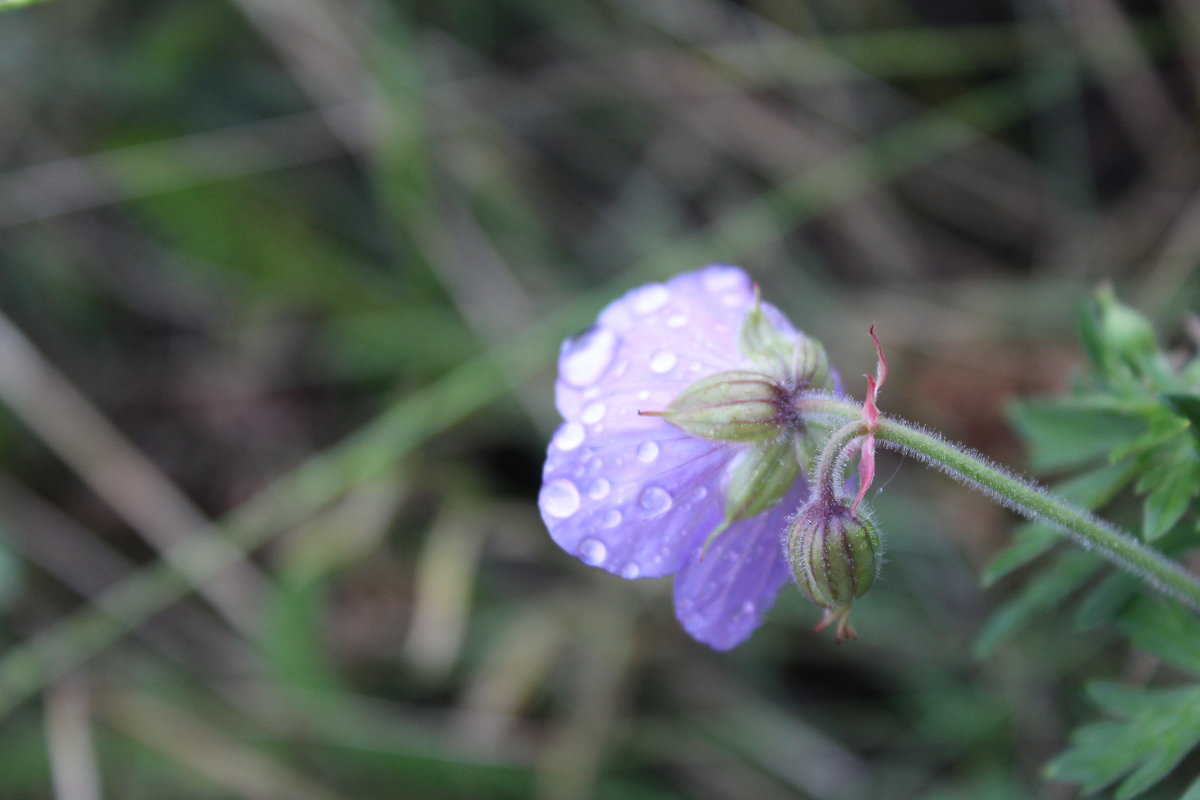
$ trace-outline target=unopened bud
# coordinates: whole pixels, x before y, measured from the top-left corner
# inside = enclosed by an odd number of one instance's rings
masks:
[[[762,373],[745,370],[733,370],[719,373],[700,379],[685,390],[659,415],[672,424],[690,434],[713,440],[730,441],[760,441],[775,437],[786,430],[794,417],[785,392]]]
[[[773,310],[769,305],[766,309],[757,302],[744,319],[739,338],[739,347],[743,354],[774,379],[791,390],[803,389],[830,390],[833,385],[827,355],[820,342],[790,329],[790,326],[782,327],[773,321],[767,310]]]
[[[853,602],[866,593],[876,579],[881,561],[880,537],[874,524],[839,501],[823,501],[818,497],[809,502],[791,521],[787,530],[785,544],[786,555],[795,580],[803,592],[816,604],[826,609],[826,618],[821,625],[837,620],[838,641],[846,637],[856,638],[847,616]]]
[[[1147,318],[1134,309],[1120,302],[1110,286],[1104,286],[1096,294],[1100,337],[1107,351],[1138,373],[1153,364],[1159,355],[1158,341],[1153,326]]]

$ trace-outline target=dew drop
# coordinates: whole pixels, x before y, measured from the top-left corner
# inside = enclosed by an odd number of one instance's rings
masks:
[[[658,374],[662,374],[667,372],[673,368],[677,362],[677,356],[673,352],[665,351],[659,351],[652,356],[649,366],[652,371]]]
[[[637,449],[637,458],[644,463],[651,463],[655,461],[659,454],[659,445],[653,441],[646,441],[639,445]]]
[[[594,500],[601,500],[609,494],[611,489],[611,483],[606,479],[602,478],[598,478],[592,482],[588,489],[588,496]]]
[[[620,572],[621,577],[628,579],[635,579],[639,577],[641,572],[639,565],[633,562],[626,563],[621,569]]]
[[[695,501],[699,501],[705,499],[708,494],[708,489],[704,486],[698,486],[693,493],[693,497]]]
[[[643,490],[638,498],[638,504],[640,508],[648,518],[655,518],[665,513],[671,508],[673,501],[672,497],[666,489],[656,486],[650,486]]]
[[[642,401],[648,399],[650,394],[648,390],[642,390],[637,393],[637,398]]]
[[[604,543],[597,539],[589,536],[581,541],[579,547],[579,556],[585,563],[594,566],[602,565],[607,557],[608,553],[607,548]]]
[[[682,313],[677,313],[670,316],[666,321],[667,326],[671,328],[680,328],[686,325],[688,321],[688,317]]]
[[[735,268],[727,267],[725,268],[710,268],[704,272],[702,280],[705,289],[713,293],[718,293],[738,288],[743,285],[744,273]]]
[[[584,407],[580,417],[583,422],[587,424],[591,424],[599,422],[604,416],[607,410],[605,404],[601,402],[592,402]]]
[[[670,291],[664,286],[660,284],[652,284],[636,292],[632,299],[632,303],[637,313],[646,314],[661,308],[670,298]]]
[[[555,444],[557,448],[563,451],[575,450],[584,440],[585,434],[583,427],[577,423],[571,422],[563,426],[559,431],[555,437]]]
[[[553,517],[564,518],[571,516],[580,506],[580,498],[577,488],[570,480],[560,478],[549,482],[543,486],[539,496],[539,505],[545,513]]]
[[[595,383],[604,373],[611,363],[617,344],[617,336],[607,328],[593,327],[564,343],[560,361],[560,375],[566,383],[582,388]]]
[[[622,522],[622,514],[619,510],[611,509],[604,514],[601,521],[602,525],[606,528],[614,528]]]

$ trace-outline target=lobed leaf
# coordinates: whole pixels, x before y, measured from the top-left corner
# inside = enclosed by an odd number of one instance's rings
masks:
[[[1194,686],[1178,689],[1141,689],[1109,683],[1096,683],[1089,688],[1092,700],[1119,720],[1090,724],[1079,729],[1073,734],[1071,747],[1047,766],[1047,775],[1054,779],[1080,783],[1086,793],[1094,792],[1124,777],[1114,796],[1120,800],[1135,797],[1165,777],[1200,741],[1200,687]]]
[[[1008,639],[1039,614],[1056,607],[1099,569],[1101,563],[1096,556],[1085,552],[1073,551],[1065,554],[1028,584],[1022,591],[995,611],[979,635],[974,648],[976,656],[982,658],[991,655]]]
[[[1113,410],[1084,407],[1070,400],[1022,402],[1011,409],[1011,417],[1030,447],[1030,467],[1037,471],[1047,471],[1082,465],[1099,459],[1146,432],[1146,425],[1142,420]]]
[[[1176,666],[1200,675],[1200,620],[1193,613],[1174,602],[1158,598],[1146,598],[1125,615],[1123,625],[1136,648],[1152,654]]]

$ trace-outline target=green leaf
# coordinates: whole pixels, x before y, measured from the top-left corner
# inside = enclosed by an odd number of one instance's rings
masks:
[[[1047,523],[1024,523],[1016,529],[1013,542],[995,557],[985,569],[981,579],[983,586],[990,587],[1002,578],[1039,557],[1053,548],[1063,537]]]
[[[1114,411],[1082,407],[1078,402],[1054,400],[1025,402],[1012,407],[1010,415],[1031,449],[1029,466],[1038,471],[1049,471],[1083,464],[1107,456],[1109,452],[1145,433],[1146,425],[1142,420]]]
[[[1157,598],[1145,598],[1125,615],[1121,624],[1130,637],[1135,648],[1152,654],[1181,668],[1200,675],[1200,621],[1195,614],[1173,601]]]
[[[975,655],[980,658],[988,657],[1032,619],[1042,613],[1056,607],[1069,595],[1083,584],[1102,564],[1094,555],[1085,552],[1073,551],[1067,553],[1035,578],[1016,596],[1000,607],[991,617],[978,637],[974,649]]]
[[[1166,776],[1200,740],[1200,687],[1146,690],[1109,683],[1099,683],[1089,687],[1092,700],[1121,721],[1093,723],[1079,729],[1071,736],[1071,746],[1047,767],[1047,777],[1082,784],[1085,793],[1094,792],[1125,776],[1114,796],[1120,800],[1135,797]]]
[[[1169,472],[1162,477],[1162,481],[1146,498],[1143,519],[1143,537],[1148,540],[1154,540],[1165,534],[1177,523],[1189,506],[1192,499],[1200,489],[1194,467]]]
[[[1082,631],[1092,629],[1108,623],[1138,594],[1141,585],[1138,579],[1123,571],[1116,571],[1107,577],[1091,590],[1080,604],[1076,614],[1076,628]]]
[[[1188,394],[1161,394],[1160,399],[1168,408],[1189,422],[1191,434],[1200,441],[1200,396]]]

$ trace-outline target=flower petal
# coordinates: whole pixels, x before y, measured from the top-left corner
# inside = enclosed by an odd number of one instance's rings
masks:
[[[633,290],[603,309],[595,326],[564,343],[560,357],[556,397],[557,408],[567,421],[577,421],[589,411],[594,416],[601,403],[627,423],[637,423],[637,410],[660,410],[698,378],[748,364],[737,346],[742,321],[754,302],[753,282],[745,272],[735,267],[712,266],[676,277],[665,284],[651,284]]]
[[[754,301],[753,283],[744,271],[733,267],[713,266],[677,277],[664,284],[651,284],[632,291],[608,306],[591,329],[563,344],[555,400],[565,420],[549,446],[539,507],[555,542],[587,562],[627,577],[660,576],[676,571],[682,562],[686,544],[698,530],[705,536],[722,521],[727,463],[738,454],[740,446],[689,436],[657,416],[639,416],[639,411],[660,411],[697,379],[744,364],[737,342],[741,323]]]
[[[648,429],[601,435],[588,434],[578,422],[562,424],[550,445],[539,503],[542,516],[554,540],[567,551],[589,563],[628,578],[661,576],[678,570],[695,535],[706,536],[723,519],[725,468],[738,451],[725,443],[689,436],[660,419],[648,418]]]
[[[741,643],[759,626],[765,613],[773,604],[778,591],[789,579],[789,570],[785,562],[780,540],[786,527],[787,518],[803,505],[808,493],[807,485],[802,479],[772,508],[750,519],[735,523],[714,540],[701,557],[698,546],[676,576],[674,591],[677,617],[691,636],[717,649],[727,650]]]

